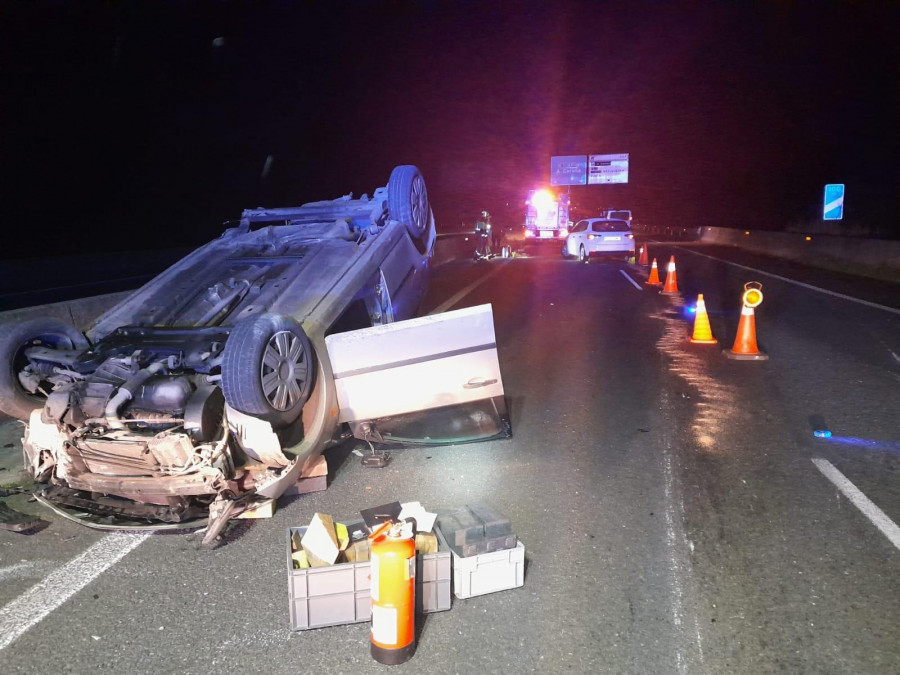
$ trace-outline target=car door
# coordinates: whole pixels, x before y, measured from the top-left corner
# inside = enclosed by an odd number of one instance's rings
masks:
[[[576,245],[575,249],[577,250],[577,245],[584,243],[585,239],[585,233],[588,227],[588,221],[584,220],[580,220],[574,227],[572,231]]]
[[[569,234],[566,247],[569,255],[577,255],[579,250],[580,245],[584,243],[585,232],[586,232],[588,225],[588,221],[584,220],[579,220],[573,227]]]
[[[355,436],[377,441],[434,444],[467,442],[511,435],[496,345],[491,305],[474,307],[327,336],[326,345],[332,366],[339,408],[339,421],[347,423]]]

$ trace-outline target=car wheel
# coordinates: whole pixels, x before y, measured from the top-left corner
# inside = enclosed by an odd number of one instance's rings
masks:
[[[40,380],[38,393],[31,393],[22,383],[19,376],[25,372],[28,360],[24,353],[26,348],[33,346],[42,346],[57,349],[83,349],[90,346],[82,333],[69,323],[55,318],[41,318],[10,325],[4,328],[0,337],[0,411],[18,419],[27,420],[34,409],[42,407],[47,397],[39,391],[49,392],[52,385],[44,380]]]
[[[394,168],[388,183],[388,209],[390,218],[404,223],[412,236],[416,238],[420,237],[426,232],[429,222],[430,209],[425,182],[418,168],[412,165],[402,165]]]
[[[581,245],[579,251],[579,261],[583,263],[587,264],[589,260],[589,256],[586,251],[584,245]]]
[[[314,379],[314,353],[311,343],[299,323],[290,317],[277,314],[262,314],[237,323],[226,342],[223,355],[221,383],[226,402],[236,410],[268,421],[275,427],[284,427],[296,420],[309,397]]]

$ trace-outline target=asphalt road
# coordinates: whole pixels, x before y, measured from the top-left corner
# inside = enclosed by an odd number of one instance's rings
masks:
[[[419,500],[432,509],[485,500],[508,515],[527,551],[524,588],[453,602],[452,610],[426,616],[414,659],[396,671],[448,673],[539,672],[687,673],[880,673],[900,671],[900,590],[898,455],[900,451],[900,313],[834,295],[879,303],[886,287],[853,279],[852,289],[836,276],[780,266],[730,250],[650,244],[662,267],[675,254],[682,297],[665,297],[643,285],[644,270],[622,263],[563,261],[553,249],[527,259],[455,262],[442,266],[426,301],[426,310],[491,303],[514,436],[507,440],[450,447],[399,449],[387,469],[363,469],[349,444],[328,452],[331,476],[327,491],[280,501],[274,519],[239,523],[216,550],[201,549],[197,536],[101,534],[61,520],[20,496],[6,500],[14,507],[43,514],[49,525],[29,537],[0,531],[0,663],[5,672],[179,672],[355,673],[383,671],[368,655],[368,626],[361,624],[291,633],[287,608],[286,529],[307,523],[316,510],[345,520],[367,507],[395,500]],[[766,300],[757,310],[757,334],[767,362],[735,362],[720,354],[734,340],[743,283],[761,280]],[[690,307],[697,292],[704,294],[718,346],[690,345]],[[17,451],[15,425],[3,425],[0,444],[6,456]],[[753,267],[831,291],[825,292],[746,269]],[[832,439],[815,438],[813,427],[831,429]]]

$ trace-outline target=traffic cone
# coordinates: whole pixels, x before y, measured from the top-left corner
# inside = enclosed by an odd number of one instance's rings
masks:
[[[648,266],[649,264],[647,245],[641,246],[640,250],[639,265],[644,266]]]
[[[695,320],[694,325],[693,334],[689,341],[694,343],[705,344],[716,344],[717,340],[713,337],[707,311],[705,305],[703,294],[699,294],[697,299]]]
[[[671,257],[667,267],[667,274],[664,287],[659,293],[666,295],[680,295],[677,285],[677,279],[674,256]]]
[[[645,284],[646,285],[656,286],[660,286],[663,284],[659,278],[658,273],[657,262],[654,257],[652,264],[649,277]]]
[[[768,360],[768,355],[759,351],[756,340],[755,317],[754,308],[745,304],[742,309],[741,315],[734,344],[731,350],[723,350],[724,355],[728,358],[738,360]]]

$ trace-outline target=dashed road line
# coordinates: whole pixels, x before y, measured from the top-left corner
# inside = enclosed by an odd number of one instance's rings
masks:
[[[625,270],[620,269],[619,271],[638,291],[643,291],[643,287],[636,282]]]
[[[472,283],[451,297],[443,303],[428,313],[429,316],[445,312],[456,304],[476,288],[501,271],[508,263],[501,263],[497,268],[481,278]]]
[[[896,548],[900,549],[900,528],[876,505],[870,500],[848,479],[828,461],[822,458],[813,458],[812,461],[822,474],[834,484],[846,498],[850,500],[888,539]]]
[[[779,275],[743,265],[702,253],[676,245],[671,245],[675,248],[703,257],[767,276],[808,289],[867,306],[897,314],[900,314],[900,309],[895,308],[864,300],[836,292],[825,289]]]
[[[0,609],[0,650],[5,649],[61,605],[125,556],[152,535],[115,533],[105,536],[77,557],[54,571],[27,591]]]

